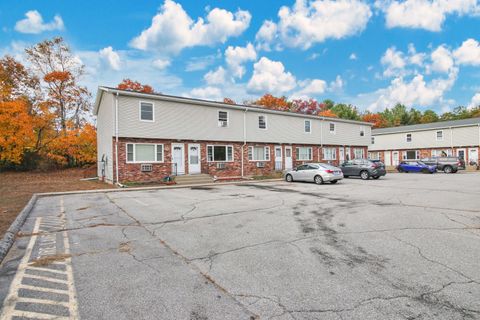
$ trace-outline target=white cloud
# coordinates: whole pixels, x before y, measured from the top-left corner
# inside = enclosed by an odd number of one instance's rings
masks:
[[[189,94],[186,94],[186,96],[200,99],[209,100],[219,101],[223,100],[222,93],[221,89],[217,87],[208,86],[206,87],[201,87],[192,89]]]
[[[157,59],[152,62],[152,63],[154,67],[160,70],[162,70],[168,67],[171,63],[171,61],[167,59]]]
[[[330,82],[329,86],[329,90],[331,91],[335,91],[340,90],[342,89],[345,83],[340,75],[337,75],[335,80]]]
[[[381,9],[386,14],[386,24],[388,28],[400,27],[411,28],[418,28],[433,31],[440,31],[447,15],[451,14],[464,15],[473,15],[479,13],[479,8],[476,0],[426,0],[386,1],[381,0],[375,3],[376,7]]]
[[[402,75],[404,74],[406,63],[404,55],[401,51],[397,51],[395,47],[392,47],[387,49],[381,59],[381,63],[385,68],[383,75],[387,77]]]
[[[165,1],[159,12],[153,17],[151,26],[143,31],[131,41],[130,45],[135,48],[142,50],[158,50],[170,53],[178,53],[184,48],[202,45],[212,45],[216,43],[223,43],[230,37],[238,36],[244,32],[250,24],[251,16],[248,11],[239,10],[234,13],[223,9],[215,8],[209,11],[205,19],[199,18],[195,22],[185,11],[181,5],[171,0],[165,0]]]
[[[457,78],[458,73],[456,69],[453,69],[447,78],[440,78],[434,79],[429,82],[425,80],[423,75],[419,74],[413,77],[412,81],[405,81],[403,77],[398,77],[392,80],[389,87],[375,91],[376,100],[367,107],[371,111],[377,111],[385,108],[394,106],[397,103],[401,103],[407,106],[411,106],[415,105],[420,106],[430,106],[436,103],[440,104],[445,103],[443,97],[446,92],[451,89]]]
[[[476,93],[472,98],[468,106],[469,110],[470,109],[477,107],[480,107],[480,93]]]
[[[429,70],[432,71],[447,73],[452,69],[454,65],[454,61],[453,60],[452,55],[449,49],[442,45],[441,45],[431,53],[431,57],[432,63],[429,67]]]
[[[314,79],[310,80],[300,81],[299,84],[302,88],[291,96],[292,98],[299,99],[307,99],[317,95],[322,94],[326,91],[327,87],[327,85],[326,81],[319,79]]]
[[[256,52],[252,44],[248,43],[246,47],[238,47],[240,46],[234,47],[230,46],[226,49],[225,54],[225,59],[228,66],[232,73],[233,77],[240,78],[245,74],[245,68],[242,64],[247,61],[252,61],[256,60],[257,56]]]
[[[372,14],[369,6],[361,0],[317,0],[311,1],[297,0],[292,8],[285,6],[281,7],[278,12],[279,20],[276,24],[270,21],[264,22],[257,35],[257,41],[264,47],[278,37],[284,46],[307,49],[316,43],[321,43],[328,39],[339,39],[356,34],[364,30]]]
[[[270,51],[270,43],[272,43],[277,36],[277,26],[274,22],[270,20],[265,20],[256,35],[255,39],[257,43],[257,49],[261,50]]]
[[[290,72],[286,72],[283,64],[278,61],[273,61],[263,56],[259,61],[254,64],[254,69],[253,74],[247,85],[247,89],[252,92],[261,93],[282,94],[288,92],[296,87],[296,79]]]
[[[226,81],[226,70],[221,66],[214,71],[210,71],[204,75],[204,79],[207,83],[209,85],[217,85],[224,84]]]
[[[480,46],[479,42],[473,39],[469,39],[464,41],[460,47],[453,52],[453,54],[458,64],[480,66]]]
[[[187,61],[185,71],[189,72],[193,71],[197,71],[204,70],[211,65],[215,63],[216,59],[220,58],[221,57],[221,53],[214,55],[209,55],[197,57],[193,57],[191,58]]]
[[[45,23],[40,13],[36,10],[32,10],[25,13],[26,18],[21,20],[17,21],[15,26],[15,30],[22,33],[37,34],[41,33],[45,31],[62,30],[64,29],[64,24],[62,19],[60,15],[55,15],[52,21],[48,23]]]
[[[358,58],[356,54],[355,53],[351,53],[349,57],[350,60],[357,60]]]
[[[424,53],[417,53],[415,46],[411,43],[408,46],[408,51],[409,55],[408,60],[411,64],[419,66],[423,66],[424,61],[426,57],[426,54]]]
[[[120,57],[118,53],[113,50],[111,46],[104,48],[99,51],[100,56],[105,60],[112,69],[116,70],[120,70]]]

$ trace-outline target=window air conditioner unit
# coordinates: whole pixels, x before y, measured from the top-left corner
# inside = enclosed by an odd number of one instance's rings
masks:
[[[257,162],[256,165],[257,168],[264,168],[265,167],[265,163],[263,162]]]
[[[225,169],[226,165],[225,163],[217,163],[217,169]]]
[[[220,127],[227,127],[228,125],[228,121],[223,121],[219,120],[219,122],[218,122]]]
[[[151,172],[153,169],[153,165],[151,164],[141,164],[141,172]]]

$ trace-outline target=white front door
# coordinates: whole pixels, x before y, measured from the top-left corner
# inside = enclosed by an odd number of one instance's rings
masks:
[[[393,165],[395,166],[399,165],[399,153],[398,151],[394,151],[393,154]]]
[[[339,160],[340,164],[344,163],[345,161],[345,151],[343,147],[340,147],[339,150]]]
[[[292,147],[288,146],[286,146],[285,149],[285,169],[287,170],[291,170],[292,168]]]
[[[200,156],[201,155],[200,150],[200,144],[189,144],[188,147],[188,162],[189,174],[194,174],[201,173],[201,169]]]
[[[171,149],[172,147],[172,171],[174,174],[181,175],[185,174],[185,170],[184,151],[184,144],[172,144]]]
[[[457,149],[456,151],[457,157],[462,159],[465,160],[466,160],[466,149]]]
[[[390,166],[392,165],[391,158],[391,152],[389,151],[385,151],[384,154],[385,164],[386,166]]]
[[[350,147],[346,147],[345,150],[345,158],[347,161],[351,159],[351,154]]]
[[[469,164],[471,162],[479,163],[478,162],[478,149],[476,148],[469,148],[468,157]]]
[[[275,170],[277,171],[281,171],[283,168],[282,150],[281,146],[276,146],[275,149]]]

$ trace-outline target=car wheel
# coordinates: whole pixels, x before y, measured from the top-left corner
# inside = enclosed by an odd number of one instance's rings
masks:
[[[371,178],[375,179],[379,179],[381,177],[379,176],[374,176]]]
[[[344,178],[349,178],[349,176],[348,175],[344,175]]]
[[[335,184],[339,181],[337,180],[333,180],[332,179],[331,184]]]
[[[445,174],[446,173],[449,174],[453,172],[453,168],[450,166],[445,166],[443,170]]]
[[[457,173],[458,170],[453,170],[452,173]]]
[[[398,166],[397,170],[400,174],[401,173],[405,172],[403,168],[399,167]]]
[[[364,171],[366,170],[360,172],[360,176],[362,180],[368,180],[370,177],[370,173],[369,175],[368,171]]]
[[[289,182],[293,182],[293,178],[291,174],[287,174],[285,178],[286,181]]]
[[[316,175],[314,178],[314,182],[319,185],[324,183],[323,179],[320,175]]]

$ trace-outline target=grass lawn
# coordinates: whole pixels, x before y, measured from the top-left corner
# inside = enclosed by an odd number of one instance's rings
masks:
[[[111,185],[97,181],[81,181],[85,176],[85,170],[76,168],[47,172],[0,172],[0,238],[1,238],[19,213],[28,202],[31,197],[34,193],[53,192],[81,190],[104,189],[113,187]]]

